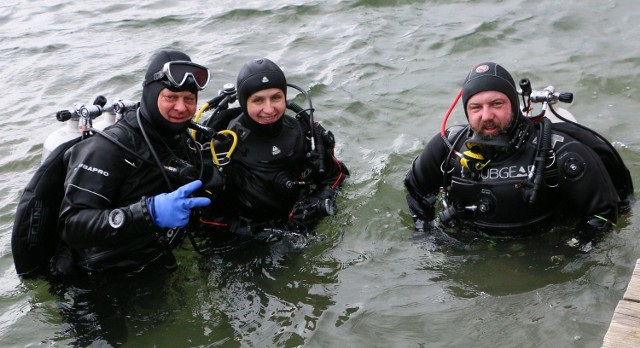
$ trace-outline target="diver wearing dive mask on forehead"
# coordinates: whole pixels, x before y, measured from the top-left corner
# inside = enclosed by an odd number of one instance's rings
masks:
[[[194,196],[194,192],[200,189],[213,172],[207,172],[200,162],[201,154],[186,130],[197,108],[198,92],[207,86],[210,78],[209,70],[203,66],[192,62],[189,56],[182,52],[173,50],[161,50],[153,56],[146,70],[139,108],[126,113],[122,119],[102,132],[80,142],[67,151],[64,158],[68,170],[64,188],[65,194],[60,213],[61,238],[63,242],[54,259],[53,270],[58,275],[137,272],[156,264],[168,269],[176,267],[171,250],[183,237],[193,209],[211,204],[209,198]]]
[[[587,231],[608,229],[617,222],[619,203],[632,194],[632,190],[617,191],[600,157],[588,146],[561,131],[547,119],[534,123],[521,112],[518,92],[511,74],[499,64],[487,62],[476,65],[468,74],[463,83],[461,94],[468,125],[452,127],[433,137],[424,150],[414,161],[404,180],[409,209],[418,230],[427,230],[440,224],[444,226],[463,225],[489,234],[509,235],[536,231],[552,222],[580,228]],[[436,206],[442,207],[436,220]]]

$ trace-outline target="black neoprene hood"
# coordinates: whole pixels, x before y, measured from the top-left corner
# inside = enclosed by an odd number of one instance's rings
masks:
[[[143,88],[141,103],[141,116],[151,123],[156,131],[165,136],[176,135],[186,130],[190,121],[179,123],[170,122],[163,117],[158,108],[158,96],[163,89],[167,88],[175,92],[185,91],[189,91],[197,95],[198,90],[194,83],[190,84],[185,84],[184,87],[178,88],[173,87],[165,81],[153,81],[154,74],[161,70],[165,63],[172,61],[191,61],[190,57],[186,54],[182,52],[173,50],[163,50],[155,54],[151,60],[145,74],[145,81],[152,81],[145,84]]]
[[[252,60],[244,65],[239,72],[237,79],[237,91],[238,101],[243,112],[247,115],[247,99],[253,94],[261,90],[272,88],[277,88],[283,90],[286,99],[287,85],[286,78],[280,67],[270,60],[265,58],[261,58]]]
[[[513,115],[515,116],[519,114],[519,103],[517,90],[513,79],[509,72],[500,65],[492,62],[485,62],[475,66],[467,76],[464,81],[462,91],[462,97],[465,114],[468,118],[466,107],[469,100],[472,96],[480,92],[487,91],[497,91],[506,95],[510,101]]]

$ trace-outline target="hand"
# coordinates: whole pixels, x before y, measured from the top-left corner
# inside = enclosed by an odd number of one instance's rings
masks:
[[[290,219],[292,222],[305,223],[313,222],[325,216],[334,215],[336,210],[335,199],[333,198],[323,198],[311,196],[303,199],[295,203],[290,214]]]
[[[417,198],[413,196],[415,195],[407,194],[406,199],[408,205],[409,211],[414,220],[419,219],[423,221],[429,221],[435,219],[435,209],[434,205],[436,201],[435,195],[421,196]]]
[[[425,221],[419,218],[414,218],[415,232],[428,233],[438,230],[438,228],[437,224],[435,220]]]
[[[594,231],[608,231],[613,227],[617,227],[615,223],[602,215],[593,215],[586,221],[585,228],[586,229]]]
[[[151,216],[154,223],[161,228],[183,227],[187,225],[191,212],[191,208],[207,206],[211,203],[210,199],[202,197],[188,198],[192,193],[202,186],[201,180],[195,180],[183,186],[172,192],[160,194],[149,199]]]

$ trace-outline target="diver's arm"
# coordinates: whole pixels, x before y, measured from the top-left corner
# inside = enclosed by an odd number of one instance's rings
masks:
[[[588,230],[600,231],[609,229],[617,223],[619,197],[603,163],[595,152],[581,143],[571,141],[557,153],[562,193],[569,201],[567,209],[572,210],[580,219],[578,227]]]
[[[412,163],[411,167],[404,179],[404,184],[407,190],[407,202],[410,212],[416,223],[420,220],[424,222],[433,220],[435,216],[435,205],[438,192],[443,183],[443,174],[440,166],[447,156],[448,149],[439,134],[432,138],[423,151]]]
[[[290,214],[290,220],[304,223],[314,221],[329,215],[334,215],[337,210],[336,199],[339,191],[342,187],[344,182],[349,175],[349,171],[346,165],[334,156],[334,151],[335,141],[332,134],[328,132],[317,123],[314,130],[320,134],[325,134],[323,142],[325,149],[323,159],[323,172],[319,172],[319,168],[315,168],[313,179],[315,188],[311,194],[307,197],[303,197],[295,203]]]
[[[114,202],[124,181],[132,168],[127,168],[121,151],[112,144],[97,137],[83,141],[65,154],[68,171],[64,186],[65,194],[60,210],[61,239],[74,248],[85,248],[95,246],[111,245],[124,242],[133,237],[148,234],[152,237],[157,232],[161,230],[152,223],[148,210],[146,198],[140,197],[139,201],[120,207],[114,206]]]
[[[322,145],[324,149],[323,158],[323,168],[324,172],[320,173],[317,167],[315,171],[315,185],[323,190],[326,188],[337,190],[341,188],[344,181],[349,175],[349,171],[346,165],[335,157],[335,139],[332,133],[318,123],[314,124],[314,131],[316,135],[321,137]]]
[[[349,175],[349,171],[347,167],[343,162],[338,160],[335,156],[331,155],[327,155],[324,162],[324,173],[319,173],[315,176],[317,177],[316,186],[323,189],[328,188],[335,190],[338,190],[342,188],[343,183]]]
[[[327,199],[335,200],[337,193],[342,187],[344,182],[349,175],[349,171],[346,165],[341,161],[336,158],[334,154],[335,142],[333,135],[330,131],[326,131],[320,124],[315,124],[314,131],[318,134],[324,134],[322,142],[324,147],[323,162],[323,172],[320,172],[318,167],[315,168],[313,178],[315,188],[311,196],[321,199]]]

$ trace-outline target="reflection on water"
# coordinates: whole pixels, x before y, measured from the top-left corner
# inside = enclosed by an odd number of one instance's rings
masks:
[[[142,274],[126,277],[98,277],[67,285],[59,285],[50,290],[57,295],[57,302],[62,320],[63,333],[57,339],[68,338],[74,346],[88,346],[92,344],[108,344],[114,346],[122,345],[128,341],[130,335],[140,335],[163,323],[171,322],[173,318],[173,312],[168,304],[177,305],[186,300],[179,296],[180,290],[173,288],[172,275],[163,269],[156,269],[147,274]]]
[[[299,240],[283,240],[267,244],[253,242],[208,252],[194,260],[189,249],[177,253],[181,264],[178,271],[170,272],[158,267],[135,275],[82,278],[40,289],[32,304],[38,307],[38,302],[47,301],[56,307],[48,309],[48,316],[61,328],[49,342],[65,342],[74,346],[107,345],[149,346],[238,345],[256,345],[298,346],[304,344],[306,335],[316,329],[318,317],[333,303],[322,287],[335,285],[336,281],[335,264],[310,263],[299,255],[302,246]],[[41,280],[30,280],[26,283],[45,283]],[[172,326],[171,333],[164,332],[167,325]]]
[[[221,296],[225,298],[227,305],[214,309],[224,313],[236,336],[236,340],[245,345],[302,346],[308,333],[315,331],[318,318],[333,302],[323,287],[332,287],[337,281],[335,263],[311,262],[309,253],[305,255],[302,251],[317,241],[313,239],[302,244],[299,235],[273,243],[265,244],[248,243],[242,248],[213,253],[202,258],[198,264],[198,270],[209,275],[206,287],[219,290]]]
[[[514,295],[531,291],[553,284],[558,284],[579,279],[597,262],[589,256],[597,240],[583,240],[572,231],[565,229],[555,229],[546,233],[532,237],[526,237],[503,239],[477,238],[470,240],[464,239],[458,240],[441,231],[427,237],[422,233],[414,233],[414,241],[428,247],[433,252],[438,252],[442,257],[424,259],[423,269],[434,273],[432,281],[454,281],[447,289],[457,297],[471,298],[485,294],[496,296]]]

